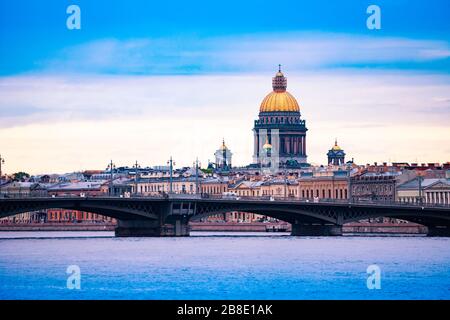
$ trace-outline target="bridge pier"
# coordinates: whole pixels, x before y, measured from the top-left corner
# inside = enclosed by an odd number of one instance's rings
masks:
[[[189,236],[190,234],[190,227],[188,223],[189,222],[182,219],[178,219],[172,222],[172,224],[166,225],[168,228],[168,230],[172,229],[172,231],[166,236],[174,236],[178,237],[183,236]]]
[[[180,219],[175,220],[170,223],[162,224],[156,220],[145,219],[147,220],[118,220],[118,224],[115,230],[115,237],[154,237],[177,236],[175,237],[184,236],[189,236],[189,225],[184,221]]]
[[[427,236],[432,237],[450,237],[450,227],[448,226],[428,226],[428,231]]]
[[[145,220],[117,220],[117,226],[115,230],[115,237],[149,237],[160,236],[162,229],[159,221],[147,219]]]
[[[307,224],[293,223],[292,228],[291,235],[294,236],[342,236],[342,226],[338,225],[327,225],[311,224]]]

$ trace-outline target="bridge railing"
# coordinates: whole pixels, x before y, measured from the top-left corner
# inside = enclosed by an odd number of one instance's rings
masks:
[[[213,199],[230,200],[266,201],[287,202],[312,203],[344,204],[357,204],[380,205],[380,206],[387,205],[405,206],[424,207],[443,207],[445,208],[450,207],[450,203],[447,204],[443,203],[425,203],[397,201],[381,200],[342,199],[322,198],[300,198],[294,197],[272,196],[248,196],[232,195],[234,196],[226,195],[205,195],[201,198],[215,200]]]
[[[128,196],[120,195],[97,194],[93,195],[86,194],[81,196],[76,194],[52,195],[41,193],[0,193],[0,199],[41,199],[88,198],[103,198],[120,199],[153,199],[196,200],[200,199],[207,200],[240,201],[238,200],[249,201],[264,201],[285,202],[308,203],[341,204],[365,204],[373,206],[384,206],[384,205],[405,207],[450,208],[450,203],[428,203],[393,201],[370,200],[352,199],[353,200],[345,199],[317,198],[303,198],[276,196],[246,196],[234,195],[202,194],[170,194],[164,193],[151,195],[133,194]]]

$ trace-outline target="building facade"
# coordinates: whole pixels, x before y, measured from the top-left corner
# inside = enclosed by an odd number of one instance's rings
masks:
[[[397,200],[397,186],[402,184],[415,178],[417,174],[413,171],[406,171],[400,172],[385,172],[381,173],[373,172],[366,172],[351,178],[351,191],[352,200],[357,201],[363,201],[392,202]]]
[[[346,171],[330,171],[322,171],[308,173],[304,173],[298,180],[298,197],[301,199],[348,199],[348,182],[349,180]]]
[[[397,191],[397,197],[398,201],[406,203],[416,203],[435,204],[450,205],[450,179],[442,178],[428,179],[424,179],[421,177],[412,180],[398,186]]]

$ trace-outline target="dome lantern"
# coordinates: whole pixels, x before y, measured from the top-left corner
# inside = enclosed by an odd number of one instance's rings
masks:
[[[281,71],[281,65],[279,65],[278,71],[272,79],[272,83],[273,91],[266,96],[262,102],[260,106],[260,112],[264,113],[267,112],[300,112],[300,108],[296,99],[287,90],[287,79]]]
[[[287,88],[287,80],[283,73],[281,71],[281,64],[279,64],[279,69],[275,76],[275,77],[272,78],[272,83],[273,91],[276,92],[285,92]]]

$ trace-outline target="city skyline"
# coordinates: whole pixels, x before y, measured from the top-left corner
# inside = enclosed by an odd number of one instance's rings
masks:
[[[323,313],[316,305],[330,300],[332,306],[324,308],[336,315],[336,301],[383,301],[449,300],[450,294],[450,0],[298,0],[272,1],[259,0],[197,1],[99,0],[3,0],[0,5],[0,297],[17,313],[25,309],[48,314],[51,301],[85,301],[69,309],[87,314],[88,301],[115,300],[111,308],[103,303],[97,311],[132,314],[141,310],[125,307],[129,300],[143,301],[143,314],[152,318],[231,318],[250,317],[288,319],[311,306],[311,311]],[[418,312],[419,302],[397,310]]]
[[[354,6],[345,2],[340,5],[292,4],[295,14],[285,12],[282,19],[268,20],[269,11],[262,11],[259,19],[250,14],[256,8],[250,3],[243,5],[232,15],[226,10],[207,15],[201,10],[193,11],[179,3],[191,16],[168,10],[168,4],[151,5],[135,0],[124,9],[79,1],[82,17],[81,30],[68,30],[65,24],[67,4],[43,7],[19,2],[1,4],[1,29],[10,31],[1,34],[0,65],[0,151],[6,160],[3,172],[27,171],[33,174],[104,168],[111,158],[119,165],[132,165],[136,159],[143,165],[164,165],[171,155],[179,166],[188,166],[198,157],[204,167],[224,138],[234,155],[233,165],[240,166],[252,163],[252,126],[262,100],[271,90],[271,78],[280,63],[289,81],[288,89],[299,101],[301,114],[308,124],[308,162],[326,165],[326,154],[336,137],[349,158],[360,164],[379,162],[447,162],[450,157],[450,129],[446,121],[450,115],[450,67],[449,23],[439,9],[444,2],[434,1],[435,5],[425,7],[418,1],[401,1],[395,4],[381,2],[383,24],[381,30],[371,31],[366,28],[366,5]],[[323,19],[312,19],[308,16],[319,13]],[[111,22],[120,20],[120,30]],[[103,24],[97,17],[105,14]],[[13,21],[8,16],[22,17]],[[408,18],[416,18],[413,26]]]

